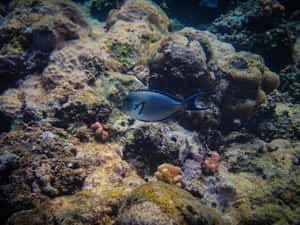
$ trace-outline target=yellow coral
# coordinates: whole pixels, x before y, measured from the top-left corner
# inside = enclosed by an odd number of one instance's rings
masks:
[[[235,117],[246,119],[253,115],[257,106],[265,102],[266,95],[279,86],[279,79],[277,75],[269,70],[264,64],[262,59],[260,56],[247,52],[237,52],[229,55],[218,61],[221,70],[227,75],[226,81],[227,83],[227,94],[225,94],[226,98],[224,101],[225,107]]]
[[[247,71],[241,70],[243,71],[235,70],[231,69],[231,75],[234,81],[240,86],[248,88],[255,89],[259,88],[262,75],[258,68],[254,67],[251,67],[246,70]]]
[[[181,185],[182,177],[180,174],[180,168],[176,166],[170,164],[165,163],[159,166],[155,175],[158,181],[166,182],[167,183],[176,185],[180,186]]]
[[[106,28],[109,29],[117,20],[132,21],[130,22],[141,20],[146,20],[155,30],[155,28],[161,31],[162,33],[167,34],[168,32],[168,27],[169,23],[167,15],[156,5],[152,2],[143,0],[136,1],[138,0],[135,0],[131,1],[127,1],[120,10],[115,10],[110,12],[108,18],[106,22]]]
[[[279,77],[274,73],[268,70],[265,70],[263,74],[262,89],[267,93],[269,93],[275,89],[279,86]]]

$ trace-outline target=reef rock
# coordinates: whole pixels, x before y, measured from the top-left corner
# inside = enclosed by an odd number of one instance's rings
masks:
[[[174,186],[163,183],[148,183],[136,189],[129,197],[121,209],[120,215],[117,221],[118,224],[126,225],[133,224],[181,224],[208,224],[212,225],[223,224],[227,224],[227,222],[221,219],[219,215],[208,207],[203,204],[187,192]],[[146,209],[148,210],[141,210]]]
[[[220,40],[231,42],[238,51],[250,51],[263,56],[270,67],[278,71],[290,63],[292,50],[295,39],[293,33],[290,29],[285,18],[286,11],[284,7],[279,1],[263,0],[256,0],[254,1],[246,1],[240,4],[234,9],[229,11],[215,20],[209,30],[217,35]]]
[[[11,12],[7,15],[0,27],[0,53],[4,55],[0,57],[1,65],[0,75],[1,79],[1,83],[6,82],[14,86],[16,80],[32,72],[41,72],[47,64],[48,60],[49,52],[56,48],[62,48],[66,41],[77,39],[86,34],[89,28],[88,24],[77,6],[69,2],[57,0],[58,1],[15,1],[11,6]]]
[[[76,160],[80,162],[89,161],[89,174],[86,178],[82,187],[82,190],[72,195],[59,197],[46,201],[38,202],[36,206],[32,209],[15,213],[8,220],[8,224],[31,224],[35,221],[38,221],[42,224],[62,224],[67,223],[76,224],[80,223],[91,224],[101,224],[109,222],[111,223],[118,214],[118,210],[122,203],[134,188],[144,184],[144,181],[138,177],[125,161],[122,161],[116,150],[122,146],[115,145],[102,145],[90,143],[78,145],[76,151]],[[65,164],[70,168],[75,168],[81,165],[79,163],[73,165],[71,161]],[[69,174],[70,178],[74,176]]]
[[[281,103],[277,103],[274,108],[269,111],[263,112],[257,115],[256,121],[257,120],[256,124],[255,131],[263,140],[270,141],[274,139],[282,138],[295,140],[299,139],[300,135],[300,106],[297,104],[292,105]]]
[[[299,178],[299,162],[297,159],[299,156],[299,143],[292,144],[288,141],[283,139],[276,139],[268,143],[261,141],[255,141],[251,143],[239,144],[233,143],[224,150],[226,160],[222,163],[220,172],[222,177],[226,177],[227,182],[236,188],[237,195],[230,213],[233,217],[239,221],[238,224],[244,224],[263,223],[267,221],[271,224],[275,224],[278,220],[282,224],[294,224],[297,220],[297,209],[296,205],[299,204],[299,198],[296,190],[300,187],[297,181]],[[228,166],[223,166],[229,162],[229,173],[227,170]]]

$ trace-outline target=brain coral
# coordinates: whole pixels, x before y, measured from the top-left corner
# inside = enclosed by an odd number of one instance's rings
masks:
[[[200,88],[201,89],[205,90],[212,86],[214,80],[208,71],[207,64],[206,65],[207,58],[201,42],[185,35],[179,33],[175,33],[161,40],[160,43],[155,43],[155,45],[151,46],[151,56],[149,62],[150,69],[154,74],[150,80],[150,87],[160,89],[171,91],[187,95],[193,93]],[[186,87],[189,87],[188,91]]]
[[[131,1],[127,1],[120,10],[116,11],[117,10],[112,10],[109,14],[108,18],[106,22],[106,28],[109,29],[116,21],[121,20],[125,21],[132,22],[140,20],[147,20],[148,22],[152,27],[152,29],[156,30],[158,28],[161,32],[166,34],[168,33],[168,29],[169,21],[167,15],[157,6],[152,2],[143,0],[133,0]]]
[[[261,57],[257,55],[247,52],[236,52],[238,53],[233,53],[219,60],[218,64],[223,74],[220,87],[223,89],[223,97],[222,106],[225,113],[228,112],[234,117],[244,119],[248,118],[254,113],[257,106],[265,101],[265,95],[277,88],[279,84],[279,79],[277,75],[269,70],[265,65]]]
[[[106,24],[107,33],[106,34],[105,40],[100,43],[105,49],[108,54],[108,59],[106,62],[107,66],[118,72],[125,72],[133,68],[137,64],[145,65],[149,54],[149,48],[150,44],[159,40],[166,34],[168,33],[168,19],[165,13],[157,6],[148,1],[141,0],[143,1],[128,1],[118,10],[112,10],[108,17]]]

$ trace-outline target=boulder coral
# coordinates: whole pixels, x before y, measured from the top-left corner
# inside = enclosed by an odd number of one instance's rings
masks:
[[[106,23],[107,32],[102,44],[105,48],[110,58],[106,61],[109,65],[114,64],[114,71],[122,72],[126,72],[139,64],[143,65],[146,64],[149,50],[148,50],[151,43],[159,40],[164,35],[168,34],[168,19],[165,13],[157,6],[148,1],[143,0],[139,1],[133,0],[135,1],[128,1],[118,10],[112,10],[108,16]]]
[[[164,11],[163,11],[154,3],[149,1],[143,0],[135,0],[131,1],[126,1],[120,10],[113,10],[110,12],[106,22],[106,28],[108,29],[116,23],[116,22],[121,20],[131,22],[143,20],[147,20],[153,31],[154,30],[159,29],[162,33],[167,34],[168,30],[169,21]]]
[[[188,95],[200,89],[208,89],[213,87],[214,79],[208,71],[206,54],[200,41],[193,39],[186,35],[186,36],[179,33],[175,33],[161,40],[159,43],[152,47],[151,52],[153,52],[149,61],[150,70],[153,75],[149,80],[149,84],[151,88],[162,89],[172,92]],[[189,86],[189,89],[183,88]]]
[[[218,213],[203,204],[189,193],[177,187],[164,183],[151,183],[151,182],[137,188],[128,198],[126,202],[121,209],[120,216],[118,219],[118,224],[161,224],[161,223],[170,225],[173,224],[180,224],[185,225],[189,224],[193,225],[200,224],[219,225],[224,224],[228,224],[228,221],[223,220]],[[140,209],[145,209],[145,207],[149,207],[146,211]]]
[[[258,105],[264,103],[266,99],[266,95],[278,87],[279,83],[279,78],[277,74],[270,71],[265,65],[261,57],[248,52],[237,52],[229,55],[218,61],[219,67],[224,74],[222,78],[220,87],[223,93],[222,107],[224,112],[234,118],[246,119],[253,116]]]

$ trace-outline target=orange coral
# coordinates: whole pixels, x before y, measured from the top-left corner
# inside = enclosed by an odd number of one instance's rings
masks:
[[[182,177],[180,174],[180,168],[176,166],[174,166],[170,164],[165,163],[161,165],[160,165],[155,173],[156,179],[159,181],[165,182],[171,184],[177,185],[179,186],[181,185]]]
[[[97,140],[106,141],[108,139],[109,135],[108,131],[104,130],[104,129],[103,125],[99,122],[96,122],[92,124],[91,127],[93,129],[95,137]]]

